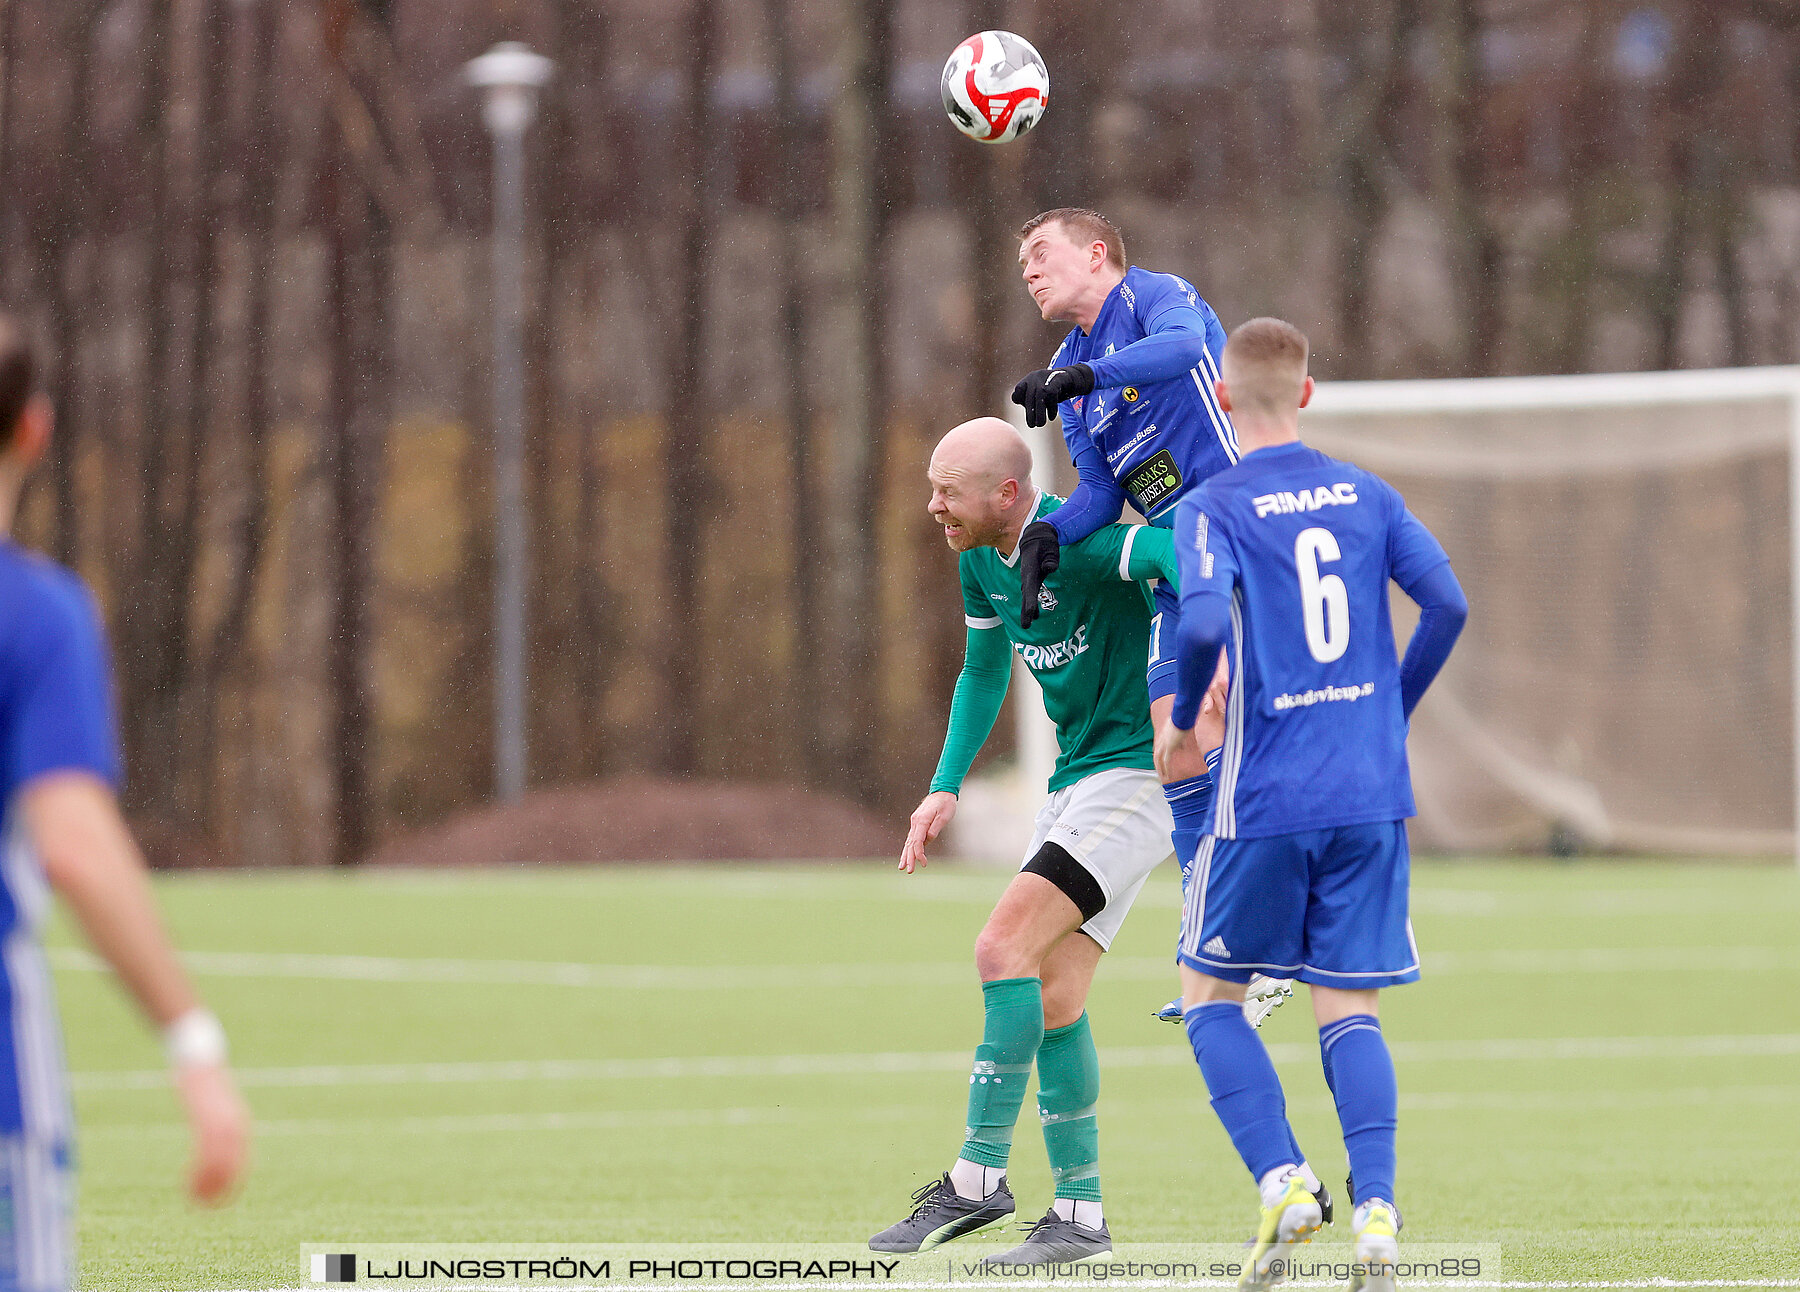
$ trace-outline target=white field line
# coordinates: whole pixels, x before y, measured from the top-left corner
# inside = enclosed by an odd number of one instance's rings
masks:
[[[1436,885],[1416,872],[1410,899],[1414,914],[1457,916],[1618,916],[1740,913],[1743,904],[1736,896],[1681,888],[1571,888],[1548,895],[1518,891]],[[518,893],[567,891],[589,895],[588,877],[605,880],[625,893],[658,892],[666,882],[657,872],[577,867],[565,871],[514,873],[471,867],[429,871],[382,869],[329,878],[332,885],[361,892],[379,891],[460,893],[474,890]],[[697,866],[681,870],[695,897],[804,897],[813,901],[852,904],[867,910],[870,900],[863,869],[797,867],[767,871]],[[1005,866],[990,869],[935,871],[909,877],[891,873],[892,884],[880,894],[880,902],[908,901],[966,903],[992,907],[1012,875]],[[1166,880],[1159,874],[1138,898],[1137,906],[1179,910],[1182,900],[1170,867]],[[1785,888],[1764,895],[1763,911],[1795,908],[1800,890]],[[209,872],[203,882],[254,882],[256,872]],[[180,884],[185,878],[177,874],[161,882]]]
[[[847,1122],[929,1121],[941,1119],[944,1110],[938,1106],[890,1104],[824,1112],[790,1105],[687,1109],[658,1109],[382,1117],[257,1119],[258,1138],[336,1134],[360,1136],[406,1134],[453,1135],[500,1133],[705,1129],[801,1123],[823,1118]],[[1584,1114],[1597,1110],[1642,1110],[1688,1106],[1783,1105],[1800,1101],[1800,1085],[1764,1085],[1628,1091],[1584,1090],[1573,1100],[1569,1091],[1402,1092],[1399,1109],[1412,1113],[1459,1113],[1473,1111],[1567,1111]],[[184,1121],[82,1123],[83,1138],[186,1138],[189,1132]],[[1168,1098],[1106,1100],[1108,1115],[1134,1108],[1171,1109]],[[1335,1111],[1328,1095],[1289,1099],[1288,1107],[1313,1112]]]
[[[813,1110],[790,1106],[479,1114],[393,1117],[256,1119],[254,1132],[258,1138],[336,1134],[366,1135],[387,1134],[457,1135],[485,1133],[516,1134],[534,1131],[626,1131],[641,1128],[659,1130],[772,1125],[805,1122],[819,1115]],[[190,1133],[184,1121],[81,1125],[83,1138],[187,1137]],[[832,1111],[832,1119],[859,1123],[931,1118],[943,1110],[923,1105],[884,1105]]]
[[[870,1076],[964,1070],[970,1061],[968,1050],[932,1052],[836,1053],[773,1055],[319,1065],[236,1069],[241,1085],[260,1087],[305,1087],[471,1083],[519,1081],[592,1081],[819,1076]],[[1389,1048],[1396,1062],[1409,1063],[1582,1060],[1625,1061],[1661,1059],[1782,1057],[1800,1054],[1800,1033],[1694,1036],[1631,1036],[1390,1042]],[[1150,1047],[1118,1047],[1101,1050],[1101,1063],[1109,1069],[1186,1066],[1195,1061],[1185,1044]],[[80,1091],[162,1088],[168,1080],[165,1071],[159,1070],[72,1073],[71,1087]],[[1311,1043],[1272,1043],[1266,1048],[1277,1063],[1315,1063],[1318,1049]]]
[[[976,983],[971,962],[939,962],[707,966],[395,957],[301,953],[189,951],[182,958],[193,973],[205,976],[453,984],[530,985],[612,990],[698,990],[908,987]],[[1769,972],[1800,968],[1800,947],[1740,946],[1722,947],[1453,951],[1423,953],[1423,972],[1437,976],[1659,973],[1683,963],[1702,963],[1716,971]],[[1114,981],[1175,981],[1178,974],[1172,957],[1106,957],[1100,974]],[[98,972],[106,967],[93,953],[79,947],[55,947],[48,952],[56,968]]]

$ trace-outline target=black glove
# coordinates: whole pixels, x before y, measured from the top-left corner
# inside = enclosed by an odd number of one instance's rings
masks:
[[[1056,413],[1056,406],[1064,400],[1085,395],[1094,389],[1094,373],[1086,363],[1078,363],[1064,368],[1039,370],[1030,374],[1016,384],[1011,396],[1012,402],[1024,406],[1028,427],[1044,426]]]
[[[1018,546],[1022,599],[1020,622],[1022,628],[1029,628],[1040,612],[1039,594],[1045,579],[1058,568],[1060,561],[1060,541],[1054,528],[1046,520],[1035,520],[1023,528]]]

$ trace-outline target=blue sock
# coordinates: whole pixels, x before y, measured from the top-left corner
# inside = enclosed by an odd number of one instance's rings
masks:
[[[1352,1015],[1320,1029],[1320,1045],[1327,1080],[1336,1103],[1354,1185],[1353,1206],[1375,1197],[1394,1202],[1396,1163],[1397,1085],[1394,1067],[1377,1019],[1370,1015]]]
[[[1255,1181],[1284,1164],[1300,1162],[1285,1114],[1285,1096],[1267,1051],[1247,1021],[1238,1002],[1218,1001],[1192,1007],[1184,1015],[1184,1023],[1214,1108]]]
[[[1209,825],[1213,798],[1213,781],[1210,774],[1202,774],[1163,786],[1174,820],[1172,839],[1181,874],[1182,891],[1185,896],[1190,883],[1193,865],[1200,841]]]

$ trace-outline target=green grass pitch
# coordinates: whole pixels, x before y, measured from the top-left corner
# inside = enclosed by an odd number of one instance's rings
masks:
[[[905,1212],[909,1191],[947,1168],[957,1149],[980,1007],[969,948],[1006,875],[941,867],[908,878],[876,862],[821,868],[751,866],[509,873],[192,875],[159,883],[170,923],[227,1027],[260,1127],[251,1182],[230,1210],[193,1209],[176,1190],[187,1146],[153,1040],[60,923],[50,931],[80,1124],[80,1286],[105,1289],[268,1288],[302,1285],[301,1242],[510,1242],[859,1241]],[[1408,1240],[1500,1243],[1510,1283],[1800,1280],[1800,875],[1783,867],[1590,862],[1417,865],[1413,910],[1426,981],[1386,994],[1383,1017],[1401,1081],[1400,1196]],[[1236,1241],[1251,1228],[1254,1191],[1212,1114],[1180,1031],[1149,1016],[1172,994],[1178,892],[1172,865],[1154,877],[1097,979],[1089,1010],[1102,1053],[1101,1168],[1116,1242]],[[1303,997],[1266,1025],[1302,1144],[1335,1190],[1344,1160]],[[1048,1173],[1028,1100],[1010,1174],[1025,1220],[1048,1205]]]

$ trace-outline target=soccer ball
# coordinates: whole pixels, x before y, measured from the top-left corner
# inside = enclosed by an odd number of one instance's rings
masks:
[[[1046,111],[1049,82],[1047,67],[1037,50],[1024,38],[1007,31],[983,31],[958,44],[944,67],[942,78],[943,105],[953,124],[963,133],[983,143],[1002,143],[1015,139],[1033,127]]]

